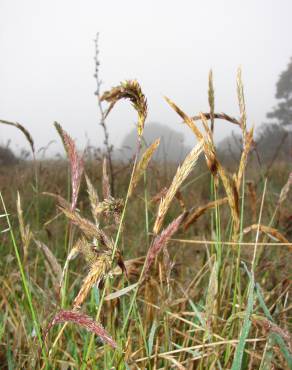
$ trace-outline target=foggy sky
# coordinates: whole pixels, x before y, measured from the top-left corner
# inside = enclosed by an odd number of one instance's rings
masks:
[[[207,88],[209,68],[213,69],[216,99],[216,111],[238,116],[236,92],[236,73],[238,66],[242,67],[249,124],[259,125],[266,120],[265,115],[275,104],[275,85],[279,75],[286,67],[292,54],[291,39],[291,27],[292,1],[252,0],[238,1],[234,0],[202,1],[195,0],[165,1],[135,1],[125,0],[121,1],[27,0],[0,0],[0,118],[23,123],[31,133],[38,149],[52,140],[58,141],[52,146],[53,151],[61,150],[61,145],[53,126],[54,121],[60,122],[82,148],[89,137],[91,145],[102,145],[103,133],[98,125],[94,73],[94,39],[96,32],[100,32],[100,71],[104,89],[108,89],[123,80],[135,78],[139,81],[148,100],[149,111],[148,122],[154,121],[164,123],[186,134],[186,140],[189,145],[195,141],[186,127],[181,127],[179,118],[164,101],[163,96],[169,96],[189,115],[208,110]],[[137,117],[129,103],[119,102],[107,120],[111,141],[118,147],[127,132],[132,128]],[[9,138],[13,140],[13,149],[27,146],[22,136],[15,128],[0,126],[0,144],[5,144]],[[226,123],[218,122],[215,131],[218,141],[235,128]]]

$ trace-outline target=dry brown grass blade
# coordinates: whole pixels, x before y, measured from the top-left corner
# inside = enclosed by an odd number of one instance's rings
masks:
[[[62,275],[62,269],[57,259],[50,249],[49,249],[47,245],[42,242],[38,240],[34,240],[34,241],[37,246],[44,254],[54,274],[58,281],[61,281]]]
[[[50,329],[55,325],[61,323],[67,322],[71,322],[76,324],[95,334],[101,338],[103,342],[108,344],[114,348],[117,348],[117,344],[102,326],[94,320],[88,316],[84,314],[74,311],[70,311],[60,310],[54,317],[48,325],[44,332],[44,338],[45,340]]]
[[[0,123],[8,125],[15,127],[21,131],[25,136],[27,140],[28,141],[33,154],[34,157],[35,155],[35,151],[34,142],[32,137],[28,130],[22,125],[20,123],[7,121],[8,120],[0,120]]]
[[[210,135],[210,129],[208,128],[208,124],[206,124],[206,120],[204,120],[204,115],[201,114],[199,118],[202,119],[203,117],[203,123],[206,129],[207,137],[204,137],[200,130],[196,126],[193,119],[184,112],[172,101],[166,97],[165,98],[168,103],[183,120],[189,127],[195,135],[198,140],[203,141],[203,147],[208,167],[215,178],[217,174],[217,160],[214,146],[212,138],[212,135]]]
[[[171,203],[177,192],[184,181],[188,176],[193,169],[198,159],[198,158],[202,151],[203,143],[199,142],[187,156],[184,161],[182,165],[178,168],[176,173],[170,186],[166,194],[162,200],[159,206],[157,215],[153,230],[155,234],[158,234],[162,226],[164,218],[168,209],[169,209]]]
[[[203,206],[199,207],[192,213],[188,216],[184,224],[184,230],[187,230],[193,223],[197,221],[198,218],[202,215],[208,210],[216,207],[226,203],[228,202],[228,198],[226,196],[225,198],[219,199],[215,201],[210,202]]]
[[[259,231],[264,233],[270,237],[284,243],[289,243],[288,247],[292,250],[292,243],[289,242],[277,229],[267,226],[260,224],[254,224],[248,227],[247,227],[243,230],[243,234],[246,234],[253,230],[259,230]]]
[[[151,144],[143,154],[135,170],[132,181],[131,180],[129,191],[129,196],[131,196],[139,181],[144,172],[147,168],[150,161],[152,157],[160,143],[160,139],[157,139]]]
[[[138,82],[135,80],[129,80],[123,82],[119,85],[104,93],[101,98],[101,101],[107,101],[110,105],[106,113],[106,117],[117,102],[121,99],[129,99],[133,105],[138,114],[138,134],[141,138],[143,131],[145,122],[147,115],[147,101]]]
[[[170,224],[169,224],[165,230],[163,230],[161,234],[155,237],[148,251],[145,263],[145,266],[143,274],[143,278],[145,278],[150,268],[156,257],[162,249],[166,247],[167,243],[174,233],[176,232],[186,216],[186,213],[183,213]]]
[[[208,122],[206,118],[202,112],[200,114],[200,118],[203,124],[205,131],[207,135],[207,138],[210,143],[210,144],[214,150],[214,146],[212,132],[210,128],[209,127]]]
[[[200,131],[195,124],[192,118],[190,117],[186,114],[171,100],[167,97],[165,97],[165,99],[167,102],[174,110],[183,120],[189,127],[193,132],[199,141],[203,139],[203,136]]]
[[[21,201],[19,192],[17,192],[17,212],[19,224],[20,234],[22,243],[23,251],[23,264],[26,265],[28,254],[29,245],[33,235],[30,229],[30,225],[25,225],[23,215],[23,211],[21,205]]]
[[[83,158],[78,155],[77,149],[75,144],[73,140],[69,135],[62,127],[59,123],[55,122],[55,127],[61,138],[66,152],[69,160],[71,171],[72,198],[71,205],[71,209],[74,210],[76,206],[82,175],[84,168],[84,163]]]
[[[241,125],[239,120],[225,113],[221,112],[222,113],[214,113],[214,119],[219,119],[227,121],[236,125],[240,127]],[[211,114],[207,112],[205,112],[203,113],[207,120],[211,120]],[[192,116],[191,118],[195,121],[199,120],[200,118],[200,116],[198,115],[196,116]]]
[[[83,281],[81,288],[78,294],[74,300],[73,305],[74,309],[79,308],[82,304],[86,298],[93,285],[99,285],[100,281],[105,278],[111,267],[111,257],[105,254],[101,254],[95,262],[91,265],[90,270],[88,274]]]
[[[105,301],[109,301],[120,297],[126,294],[127,294],[138,286],[138,283],[134,283],[126,287],[114,292],[110,294],[105,297]]]

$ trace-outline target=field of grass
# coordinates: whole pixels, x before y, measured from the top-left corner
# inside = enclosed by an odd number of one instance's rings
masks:
[[[266,178],[266,170],[249,162],[249,155],[253,148],[253,129],[247,129],[243,89],[239,72],[238,79],[238,95],[240,118],[235,120],[226,115],[216,115],[214,108],[214,94],[211,74],[209,84],[210,113],[199,115],[195,121],[168,98],[168,103],[194,136],[194,148],[177,169],[171,164],[163,165],[150,160],[159,144],[159,139],[146,148],[143,138],[143,130],[147,116],[147,102],[137,81],[127,81],[105,93],[100,99],[109,103],[108,113],[120,99],[129,99],[138,115],[136,156],[128,165],[113,163],[113,174],[107,161],[82,158],[70,136],[59,124],[55,124],[69,161],[61,160],[27,161],[11,167],[2,167],[0,174],[1,183],[0,334],[0,369],[233,369],[292,369],[292,333],[291,265],[292,245],[291,218],[292,211],[290,186],[292,182],[291,164],[276,162]],[[238,125],[242,135],[243,148],[240,163],[233,164],[232,173],[219,161],[213,139],[214,119],[227,119],[227,124]],[[24,133],[34,151],[33,141],[28,132],[18,124],[18,128]],[[200,119],[202,129],[196,125]]]

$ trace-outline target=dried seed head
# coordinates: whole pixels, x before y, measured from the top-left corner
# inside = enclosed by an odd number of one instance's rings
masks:
[[[101,281],[105,278],[110,270],[111,266],[111,257],[106,254],[101,254],[95,262],[91,265],[90,270],[88,274],[83,281],[81,288],[78,294],[74,300],[73,306],[75,309],[80,307],[86,298],[93,285],[97,285],[98,286]]]
[[[114,198],[110,196],[110,197],[99,203],[97,207],[96,207],[94,211],[99,217],[104,214],[108,219],[111,216],[113,216],[117,225],[119,222],[120,216],[122,212],[124,205],[124,201],[121,199],[114,199]]]
[[[110,103],[110,105],[107,111],[106,116],[107,116],[117,102],[121,99],[129,99],[132,103],[134,107],[138,114],[138,136],[141,137],[143,132],[144,126],[145,121],[147,116],[147,102],[145,97],[139,84],[136,80],[131,80],[123,82],[118,86],[111,89],[111,90],[104,93],[101,98],[101,101],[106,101]]]
[[[72,198],[71,205],[71,209],[74,210],[76,206],[81,180],[82,174],[84,169],[84,165],[83,158],[79,156],[77,151],[76,146],[73,140],[69,135],[62,127],[59,123],[55,122],[55,127],[61,138],[69,160],[71,171]]]
[[[244,94],[243,85],[242,81],[241,68],[238,68],[237,77],[237,90],[238,100],[241,117],[241,126],[243,138],[245,138],[246,132],[246,114],[245,103]]]
[[[145,278],[150,268],[156,257],[163,248],[166,247],[168,241],[171,237],[178,229],[180,225],[183,221],[186,216],[186,212],[177,218],[170,224],[169,224],[165,230],[163,230],[161,234],[155,237],[148,251],[145,263],[144,273],[143,274],[143,278]]]
[[[147,168],[150,161],[152,157],[160,143],[160,139],[157,139],[150,145],[144,153],[136,168],[134,173],[133,178],[130,184],[129,195],[130,196],[131,196],[138,183],[144,172]]]
[[[254,144],[253,137],[254,128],[252,126],[252,129],[248,132],[246,133],[245,138],[244,148],[241,156],[236,183],[238,192],[239,192],[242,179],[247,163],[247,161],[248,155],[251,149],[253,144]]]
[[[98,214],[96,214],[96,211],[95,211],[99,204],[99,198],[97,192],[93,186],[90,180],[86,174],[87,189],[90,203],[92,215],[97,225],[99,222]]]
[[[117,344],[102,326],[94,320],[88,316],[84,314],[74,311],[69,311],[61,310],[56,314],[47,327],[44,332],[44,341],[47,336],[49,331],[54,325],[65,322],[71,322],[76,324],[95,334],[100,337],[102,341],[110,345],[114,348],[117,348]]]
[[[20,130],[23,133],[27,140],[29,144],[32,151],[33,156],[35,156],[35,151],[34,142],[32,137],[28,130],[22,125],[20,123],[16,122],[12,122],[4,120],[0,120],[0,123],[7,125],[13,126]]]
[[[161,201],[158,211],[156,219],[153,230],[156,235],[160,231],[164,218],[169,207],[179,188],[190,173],[193,169],[197,161],[199,156],[202,151],[203,143],[199,142],[194,148],[187,156],[184,161],[181,167],[178,168],[176,173],[170,186],[165,196]]]

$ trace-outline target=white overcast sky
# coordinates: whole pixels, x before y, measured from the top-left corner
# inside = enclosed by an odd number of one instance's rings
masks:
[[[249,123],[258,125],[265,121],[265,115],[275,104],[275,85],[279,75],[286,67],[292,54],[291,33],[292,0],[247,0],[243,1],[229,0],[132,1],[64,0],[0,0],[0,118],[22,123],[30,130],[38,148],[53,140],[58,140],[54,150],[59,151],[61,147],[52,123],[58,120],[77,142],[80,149],[84,146],[88,137],[92,145],[102,145],[103,135],[98,125],[93,72],[94,39],[96,32],[100,32],[100,69],[104,90],[116,85],[122,80],[136,78],[140,82],[148,100],[149,108],[148,122],[159,121],[187,134],[187,143],[192,143],[193,139],[187,129],[179,125],[180,120],[164,101],[162,96],[167,95],[190,115],[208,109],[207,96],[208,70],[213,68],[216,98],[216,111],[238,115],[236,92],[236,71],[238,66],[242,67]],[[116,106],[108,120],[111,141],[118,147],[127,132],[132,128],[136,117],[129,103],[122,102]],[[22,134],[12,127],[0,126],[0,145],[12,138],[14,148],[26,147]],[[217,139],[221,139],[233,129],[226,123],[218,122],[216,133]]]

